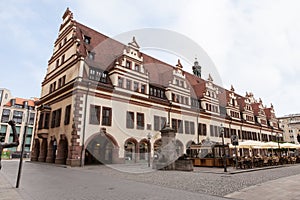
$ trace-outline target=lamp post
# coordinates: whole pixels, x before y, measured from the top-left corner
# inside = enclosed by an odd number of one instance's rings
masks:
[[[220,136],[222,137],[222,141],[223,153],[223,158],[224,172],[227,172],[226,159],[225,147],[224,142],[224,128],[222,124],[221,124],[220,128],[219,132],[220,130]]]
[[[280,136],[279,138],[279,133],[276,133],[278,145],[279,156],[281,157],[281,153],[279,141]]]
[[[151,152],[151,141],[150,141],[152,136],[151,135],[150,133],[147,134],[148,144],[148,167],[150,167]]]

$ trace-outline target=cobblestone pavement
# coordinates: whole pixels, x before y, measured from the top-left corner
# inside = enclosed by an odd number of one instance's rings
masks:
[[[300,165],[287,165],[283,167],[263,170],[253,171],[242,173],[234,173],[237,171],[230,168],[228,168],[229,173],[224,173],[222,168],[196,168],[194,172],[163,171],[158,171],[147,173],[141,173],[135,174],[129,173],[125,173],[108,168],[104,166],[93,166],[85,167],[85,170],[89,170],[97,173],[108,174],[113,177],[115,176],[123,179],[152,184],[160,186],[194,192],[198,193],[202,193],[219,196],[224,196],[251,186],[264,183],[268,181],[300,174]]]
[[[223,199],[224,196],[232,198],[244,199],[240,196],[230,194],[238,191],[242,191],[254,185],[260,185],[266,182],[286,177],[287,180],[294,175],[300,174],[300,165],[296,165],[285,167],[236,174],[224,173],[223,169],[213,168],[196,168],[194,172],[162,171],[152,171],[145,173],[127,173],[123,171],[134,171],[136,166],[127,165],[120,171],[104,166],[87,166],[83,168],[66,168],[50,165],[25,162],[20,189],[17,190],[24,200],[55,199],[134,199]],[[1,173],[14,185],[17,169],[17,162],[13,161],[7,161],[3,163],[4,168]],[[236,170],[229,168],[230,173]],[[0,197],[2,195],[0,189]]]
[[[95,200],[95,199],[99,200],[103,199],[108,200],[120,199],[125,200],[139,200],[143,199],[156,200],[170,199],[174,200],[178,199],[205,200],[221,200],[225,198],[204,194],[195,193],[179,189],[175,189],[128,180],[115,176],[111,176],[115,170],[111,170],[104,167],[95,171],[78,168],[64,168],[50,165],[31,163],[26,162],[24,166],[22,178],[20,184],[20,188],[15,190],[25,200],[52,200],[56,199],[61,200]],[[13,161],[7,161],[3,163],[3,170],[0,174],[0,178],[4,177],[8,180],[10,184],[14,185],[17,169],[17,162]],[[0,191],[0,196],[4,197],[3,199],[7,200],[14,199]],[[102,170],[104,173],[97,173],[98,170]]]

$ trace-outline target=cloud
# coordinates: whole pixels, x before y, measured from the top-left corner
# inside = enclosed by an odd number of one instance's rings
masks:
[[[87,2],[81,1],[64,1],[60,3],[49,1],[21,1],[12,0],[0,9],[0,14],[2,45],[5,49],[0,56],[2,62],[1,73],[8,74],[12,71],[24,74],[29,70],[33,72],[36,81],[40,75],[41,71],[45,72],[48,59],[51,55],[54,41],[56,39],[63,12],[69,6],[74,13],[75,19],[92,28],[111,37],[127,31],[144,28],[165,28],[186,35],[200,45],[207,53],[215,64],[222,78],[224,86],[228,88],[232,83],[239,94],[243,94],[247,91],[252,91],[257,98],[261,97],[264,103],[268,105],[272,102],[279,116],[293,112],[299,112],[300,107],[294,100],[299,98],[299,94],[295,91],[299,89],[300,81],[298,77],[300,73],[299,65],[300,61],[300,13],[300,2],[295,0],[281,1],[265,0],[241,1],[231,0],[209,1],[175,1],[170,0],[162,1],[119,1],[115,0],[107,1],[92,0]],[[210,72],[202,65],[205,75]],[[4,79],[1,84],[10,81]]]

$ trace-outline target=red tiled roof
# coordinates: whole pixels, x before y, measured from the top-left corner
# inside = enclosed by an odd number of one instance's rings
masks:
[[[89,65],[103,69],[109,71],[113,67],[116,60],[120,61],[124,50],[127,46],[78,22],[74,20],[73,21],[76,27],[76,31],[75,38],[79,40],[78,55],[86,57],[89,51],[97,53],[96,54],[94,62],[86,58],[86,61]],[[143,64],[147,72],[149,72],[149,76],[150,84],[159,85],[164,87],[168,85],[169,81],[173,80],[173,74],[174,66],[171,65],[143,53],[140,54],[143,56]],[[206,90],[206,81],[196,76],[187,72],[184,72],[188,84],[191,88],[191,95],[198,98],[202,98]],[[229,96],[230,92],[222,87],[215,85],[219,90],[219,101],[221,106],[226,106],[228,101],[230,100]],[[235,93],[239,105],[242,111],[245,107],[245,97],[242,96]],[[252,106],[255,115],[258,115],[259,111],[259,103],[253,103]],[[86,44],[84,41],[84,36],[91,37],[90,44]]]
[[[15,104],[19,105],[23,105],[26,100],[28,102],[28,106],[34,107],[35,105],[35,101],[30,99],[16,98],[12,98],[15,99]],[[10,107],[11,107],[11,101],[9,101],[9,102],[5,104],[5,106]]]

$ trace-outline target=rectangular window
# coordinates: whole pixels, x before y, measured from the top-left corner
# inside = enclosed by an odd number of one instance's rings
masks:
[[[220,136],[219,131],[219,127],[218,126],[214,126],[214,129],[215,137],[219,137]]]
[[[146,88],[145,90],[146,86],[147,85],[141,85],[141,93],[145,94],[146,92]]]
[[[65,55],[62,55],[61,63],[64,63],[65,59]]]
[[[6,123],[9,121],[10,114],[10,110],[8,109],[3,109],[2,115],[1,122]]]
[[[166,117],[161,117],[160,120],[161,121],[160,124],[161,124],[160,129],[163,129],[166,125]]]
[[[123,88],[123,84],[124,80],[123,82],[124,79],[120,77],[118,77],[118,86],[121,88]]]
[[[144,123],[145,125],[144,118],[144,113],[137,113],[137,129],[144,129]]]
[[[40,113],[38,125],[38,129],[43,129],[44,113]]]
[[[13,113],[13,119],[17,124],[21,124],[22,123],[23,113],[22,111],[18,111],[14,110]]]
[[[177,119],[172,119],[172,127],[175,131],[176,133],[178,129],[177,126]]]
[[[33,131],[33,128],[32,127],[28,127],[27,130],[27,135],[26,133],[27,136],[31,136]]]
[[[155,131],[159,131],[160,129],[160,125],[159,127],[160,123],[160,117],[158,116],[154,116],[154,129]]]
[[[57,109],[59,110],[56,110],[55,126],[55,127],[59,127],[60,126],[61,116],[61,109]]]
[[[102,125],[107,126],[111,126],[112,118],[112,109],[107,107],[103,107],[102,114]]]
[[[187,97],[185,97],[185,104],[188,105],[189,105],[189,98]]]
[[[138,71],[139,73],[140,69],[139,65],[137,65],[136,63],[135,67],[135,71]]]
[[[185,127],[185,134],[190,134],[190,126],[188,125],[190,125],[189,121],[184,121]]]
[[[126,89],[131,90],[131,80],[127,80],[126,83]]]
[[[53,111],[52,114],[51,124],[51,128],[54,128],[55,126],[56,112],[57,111]]]
[[[178,128],[178,133],[183,133],[183,124],[182,120],[177,120]]]
[[[130,69],[131,67],[131,62],[130,61],[126,61],[126,66],[125,67]]]
[[[214,126],[212,125],[210,125],[210,136],[213,137],[214,137]]]
[[[126,127],[128,128],[132,128],[130,129],[134,128],[134,112],[131,112],[127,111],[126,122]]]
[[[69,106],[66,106],[65,111],[65,116],[64,125],[68,125],[70,123],[71,111],[71,105],[67,105]]]
[[[206,136],[207,134],[206,124],[203,124],[199,123],[198,126],[198,134],[201,135]]]
[[[45,115],[44,124],[44,129],[49,129],[50,115],[50,113],[45,113],[44,117]]]
[[[7,128],[7,125],[1,125],[0,134],[0,142],[4,142],[5,140]]]
[[[90,105],[90,124],[94,124],[96,125],[100,124],[100,111],[101,107],[96,105]]]
[[[134,91],[137,92],[138,92],[139,87],[139,83],[138,82],[134,82]]]
[[[97,79],[95,77],[96,71],[94,69],[90,68],[89,73],[89,79],[93,80]]]
[[[194,135],[195,133],[195,127],[194,122],[190,122],[190,134]]]
[[[92,80],[104,83],[107,83],[107,73],[99,69],[93,68],[91,67],[89,71],[89,79]]]
[[[59,60],[60,59],[56,60],[56,67],[60,66],[59,65]]]
[[[33,125],[35,120],[35,113],[30,113],[29,118],[29,125]]]

